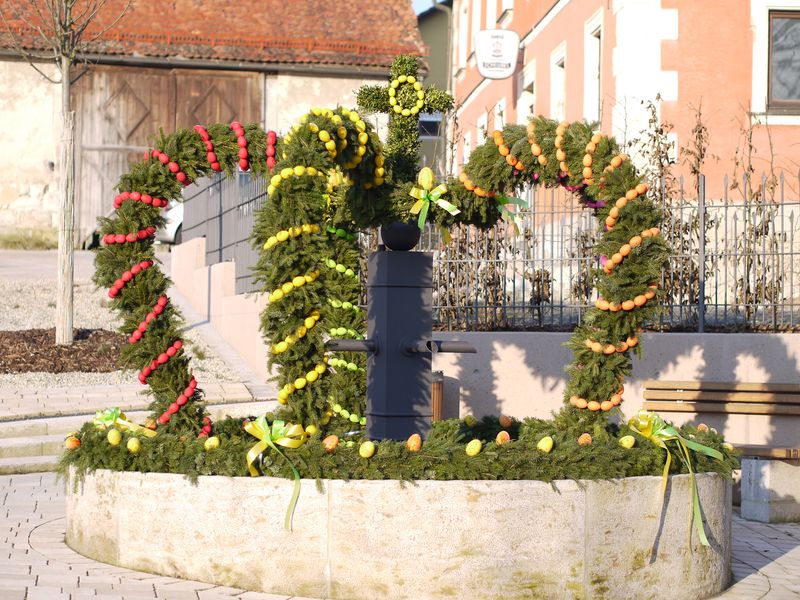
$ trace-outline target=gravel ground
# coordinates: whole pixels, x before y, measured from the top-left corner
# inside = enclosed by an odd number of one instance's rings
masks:
[[[14,330],[51,327],[55,321],[55,282],[51,280],[0,280],[0,330]],[[116,371],[109,373],[68,373],[56,374],[44,373],[0,374],[0,387],[47,387],[138,384],[134,371]],[[90,280],[76,280],[74,294],[74,327],[81,328],[117,330],[119,322],[102,290],[97,290]],[[188,348],[194,359],[192,363],[193,373],[199,381],[238,381],[236,374],[222,361],[202,339],[196,331],[190,329],[184,333]]]

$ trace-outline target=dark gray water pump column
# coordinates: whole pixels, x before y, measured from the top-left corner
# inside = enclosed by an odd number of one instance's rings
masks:
[[[371,254],[368,263],[368,335],[366,340],[332,340],[327,344],[331,350],[368,352],[367,369],[367,436],[372,439],[387,439],[404,440],[414,433],[427,434],[431,425],[431,357],[434,352],[476,352],[475,348],[465,342],[435,341],[431,339],[432,319],[432,254],[420,252],[380,251]]]

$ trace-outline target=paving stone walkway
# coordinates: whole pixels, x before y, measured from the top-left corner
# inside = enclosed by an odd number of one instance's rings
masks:
[[[244,591],[238,589],[138,572],[94,561],[78,554],[67,547],[64,541],[65,524],[63,488],[52,473],[0,476],[0,600],[133,600],[152,599],[175,600],[312,600],[302,598]],[[734,585],[718,598],[726,600],[780,600],[800,597],[800,524],[772,525],[748,522],[735,515],[733,525],[733,565]]]
[[[288,596],[249,592],[238,589],[138,572],[94,561],[72,551],[64,542],[65,524],[63,486],[52,473],[0,476],[0,596],[0,600],[138,600],[149,599],[178,600],[290,600]],[[294,596],[291,600],[309,600]]]

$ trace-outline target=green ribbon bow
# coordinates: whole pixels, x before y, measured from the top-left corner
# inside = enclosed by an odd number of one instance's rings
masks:
[[[147,437],[154,437],[157,435],[156,431],[138,425],[127,420],[124,414],[119,407],[113,407],[101,411],[97,411],[93,420],[94,425],[100,429],[113,427],[118,424],[121,428],[126,428],[135,433],[138,433]]]
[[[722,461],[724,457],[719,451],[685,438],[678,433],[674,426],[668,424],[657,414],[642,409],[629,422],[629,426],[637,433],[667,451],[662,481],[662,497],[665,492],[671,462],[672,452],[665,442],[675,441],[679,449],[681,456],[688,468],[692,490],[691,502],[692,506],[692,522],[697,531],[702,545],[710,546],[707,538],[702,520],[697,487],[692,465],[689,449],[702,453],[712,458]],[[688,534],[691,542],[691,526]]]
[[[502,196],[497,194],[496,198],[498,203],[502,218],[510,223],[514,228],[516,236],[519,235],[521,221],[519,213],[513,213],[505,206],[511,204],[516,205],[523,209],[528,207],[528,203],[520,198]]]
[[[292,462],[279,450],[278,446],[289,448],[298,448],[307,440],[307,434],[299,424],[288,424],[281,420],[275,420],[270,428],[265,416],[262,416],[245,424],[244,429],[259,440],[247,453],[247,464],[251,476],[255,477],[259,476],[258,470],[253,466],[253,462],[269,447],[274,450],[287,461],[294,475],[294,486],[292,496],[286,513],[284,526],[286,530],[291,530],[291,522],[300,491],[300,475]]]
[[[424,230],[424,226],[431,204],[433,203],[439,206],[454,216],[462,212],[454,205],[440,197],[447,192],[447,188],[445,184],[441,184],[429,191],[422,188],[415,187],[410,191],[410,195],[418,200],[409,211],[413,214],[419,214],[418,223],[420,230]]]

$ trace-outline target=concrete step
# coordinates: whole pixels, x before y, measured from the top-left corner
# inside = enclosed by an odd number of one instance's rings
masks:
[[[79,430],[83,424],[93,418],[95,412],[61,417],[34,418],[15,421],[8,421],[0,422],[0,441],[4,439],[58,435],[62,438],[70,432]],[[239,417],[262,414],[278,407],[277,400],[268,401],[253,401],[224,404],[207,404],[207,410],[213,420],[220,420],[226,416]],[[125,413],[127,417],[137,423],[142,423],[149,416],[149,411],[133,411]]]
[[[94,413],[74,416],[31,419],[20,421],[0,422],[0,475],[45,472],[55,470],[62,450],[65,436],[69,433],[80,429],[83,423],[92,418]],[[237,403],[209,405],[208,410],[213,420],[220,420],[228,416],[234,417],[257,416],[275,409],[278,405],[276,401],[267,401],[259,402],[249,401]],[[143,423],[150,413],[146,411],[133,411],[125,414],[134,422]]]
[[[0,475],[32,473],[55,471],[57,467],[59,459],[59,455],[48,455],[44,456],[1,458],[0,459]]]
[[[57,434],[53,435],[39,435],[9,438],[0,439],[0,459],[7,458],[34,457],[60,454],[63,448],[64,435]]]

